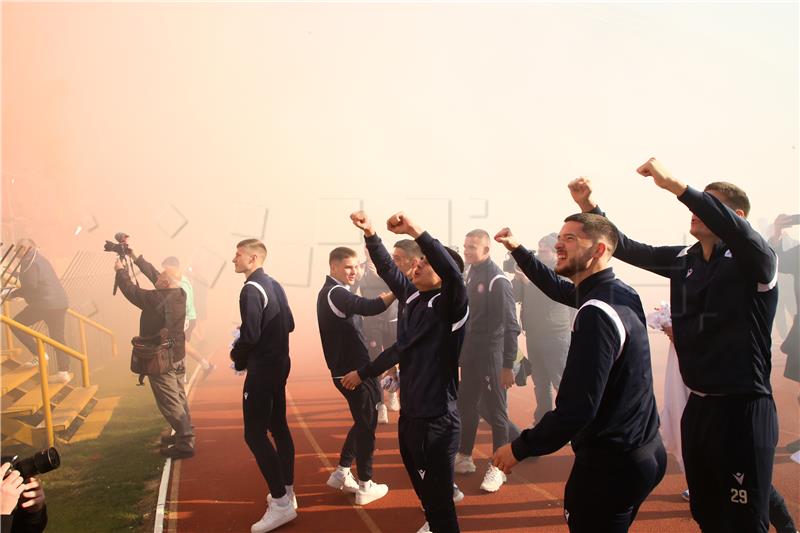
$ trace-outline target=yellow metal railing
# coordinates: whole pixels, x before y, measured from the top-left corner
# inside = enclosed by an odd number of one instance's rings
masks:
[[[39,368],[44,415],[47,432],[49,447],[55,444],[50,400],[48,378],[48,363],[45,348],[45,344],[52,346],[72,357],[76,358],[81,362],[83,383],[84,387],[90,387],[88,361],[86,353],[81,353],[30,328],[4,315],[0,315],[0,319],[8,329],[15,328],[36,338],[39,361]]]
[[[112,347],[112,356],[117,359],[118,353],[118,349],[116,337],[113,331],[71,309],[67,309],[67,313],[79,320],[79,328],[81,343],[81,348],[84,354],[88,354],[88,350],[86,336],[85,325],[88,325],[110,336]]]

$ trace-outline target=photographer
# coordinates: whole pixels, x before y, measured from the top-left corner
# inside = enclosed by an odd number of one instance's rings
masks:
[[[21,324],[31,327],[41,320],[46,323],[49,337],[65,345],[65,323],[68,300],[66,293],[51,264],[40,252],[33,240],[25,238],[18,241],[17,245],[20,261],[18,278],[21,286],[10,293],[9,298],[24,298],[28,305],[12,318]],[[72,378],[69,372],[70,361],[69,356],[57,350],[57,359],[58,373],[50,380],[66,383]],[[13,328],[14,333],[20,341],[33,355],[33,359],[25,366],[38,366],[38,351],[36,339]]]
[[[44,491],[36,478],[32,477],[25,483],[19,472],[11,469],[11,463],[4,463],[0,469],[0,475],[3,479],[0,485],[0,519],[2,523],[1,533],[38,533],[43,532],[47,524],[47,515]]]
[[[126,253],[134,258],[134,263],[155,286],[155,290],[142,289],[132,282],[129,273],[118,256],[114,266],[116,273],[116,282],[125,297],[142,311],[140,319],[139,337],[133,340],[141,345],[149,340],[157,345],[161,341],[161,346],[168,345],[170,360],[163,368],[156,369],[139,367],[136,355],[136,343],[131,370],[140,374],[140,385],[147,374],[157,407],[175,432],[174,444],[169,438],[167,447],[161,450],[162,455],[175,459],[193,457],[195,439],[193,434],[189,409],[184,388],[185,365],[184,360],[184,326],[186,307],[186,295],[177,282],[164,272],[160,273],[140,255],[136,256],[130,248],[126,246]]]

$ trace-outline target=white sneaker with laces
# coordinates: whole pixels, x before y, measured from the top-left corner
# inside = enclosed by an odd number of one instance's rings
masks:
[[[490,464],[480,488],[483,490],[489,492],[497,492],[500,488],[507,480],[506,476],[500,469]]]
[[[71,373],[67,371],[59,371],[54,375],[49,378],[48,382],[59,383],[67,383],[71,381],[72,377]]]
[[[454,465],[454,469],[455,473],[461,474],[465,474],[472,473],[476,471],[476,467],[471,456],[457,453],[455,459]]]
[[[387,393],[388,399],[388,406],[391,411],[397,412],[400,410],[399,393],[397,392],[391,392]]]
[[[251,526],[251,533],[265,533],[273,530],[289,522],[297,517],[297,511],[290,505],[281,506],[274,502],[270,502],[265,513],[262,518]]]
[[[426,521],[423,525],[416,533],[431,533],[430,526],[429,528],[429,523]]]
[[[349,468],[344,468],[339,465],[331,474],[327,482],[327,485],[335,489],[351,493],[356,493],[359,489],[358,483],[353,476]]]
[[[296,496],[293,491],[291,491],[287,490],[287,494],[289,494],[292,504],[293,509],[297,510],[298,506]],[[268,492],[267,497],[267,502],[268,506],[270,504],[272,500],[272,496]]]
[[[365,505],[383,497],[388,493],[388,486],[384,484],[377,484],[370,480],[369,481],[361,482],[355,496],[355,503],[358,505]]]
[[[387,406],[381,402],[377,407],[377,419],[379,424],[387,424],[389,423]]]
[[[465,496],[463,492],[461,491],[460,490],[456,484],[453,484],[453,500],[454,504],[458,503],[463,500]]]

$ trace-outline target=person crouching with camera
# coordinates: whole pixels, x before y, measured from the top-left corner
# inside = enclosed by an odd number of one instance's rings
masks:
[[[132,339],[133,349],[130,370],[140,375],[139,384],[147,376],[158,408],[175,433],[173,437],[162,438],[162,455],[176,460],[194,456],[195,437],[193,433],[189,408],[184,387],[185,366],[184,359],[184,330],[186,295],[177,282],[165,273],[159,272],[139,254],[138,258],[129,247],[126,252],[134,259],[134,263],[155,286],[155,290],[142,289],[132,282],[130,275],[118,257],[115,263],[116,282],[126,299],[141,310],[139,336]]]

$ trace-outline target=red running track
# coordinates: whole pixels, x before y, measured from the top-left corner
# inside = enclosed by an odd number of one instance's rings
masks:
[[[345,402],[334,388],[327,373],[322,372],[322,354],[312,360],[293,359],[294,367],[288,383],[288,418],[296,447],[295,488],[299,506],[297,519],[277,530],[283,532],[334,532],[414,533],[425,520],[401,463],[396,435],[398,413],[390,413],[390,424],[378,426],[375,466],[375,481],[388,484],[391,492],[384,498],[363,507],[356,506],[352,496],[328,488],[325,483],[351,422]],[[170,488],[166,531],[184,533],[249,532],[249,526],[260,518],[265,509],[266,486],[244,441],[240,399],[243,377],[236,377],[225,365],[226,354],[217,357],[218,369],[205,381],[197,384],[190,400],[197,438],[197,454],[193,459],[175,462]],[[467,497],[456,507],[463,532],[568,532],[562,514],[563,488],[574,457],[568,446],[557,453],[518,465],[500,492],[486,495],[479,488],[491,448],[489,428],[481,425],[475,453],[478,472],[455,479]],[[793,463],[783,446],[800,438],[800,424],[798,420],[798,385],[782,377],[784,357],[776,353],[772,377],[781,428],[773,482],[785,498],[796,521],[800,518],[800,464]],[[642,507],[631,532],[699,532],[680,494],[686,482],[672,459],[665,477]],[[510,417],[521,427],[530,422],[535,405],[531,382],[525,387],[510,390]],[[657,340],[650,339],[656,354],[653,359],[657,398],[661,399],[665,358]]]

